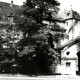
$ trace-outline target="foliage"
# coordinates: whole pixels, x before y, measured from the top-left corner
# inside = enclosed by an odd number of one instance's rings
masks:
[[[14,29],[13,31],[13,26],[9,25],[5,25],[4,27],[4,24],[2,29],[1,27],[1,29],[0,32],[1,30],[0,37],[0,73],[17,73],[16,67],[18,66],[17,59],[18,57],[17,52],[15,46],[14,48],[15,44],[13,47],[13,42],[12,44],[9,42],[14,41],[12,38],[14,34],[13,33]],[[14,67],[15,64],[15,69]]]
[[[46,25],[44,22],[44,18],[45,18],[50,21],[55,15],[58,11],[59,10],[57,6],[60,4],[57,1],[53,0],[27,0],[27,3],[20,8],[22,9],[17,10],[15,15],[14,17],[14,21],[16,24],[15,28],[13,30],[13,26],[9,26],[6,28],[6,32],[7,33],[3,34],[5,36],[5,40],[1,39],[2,41],[6,40],[5,41],[4,43],[1,43],[1,47],[0,62],[0,72],[5,73],[17,73],[19,71],[20,73],[27,74],[52,74],[52,69],[51,71],[50,67],[57,58],[57,54],[54,49],[54,44],[59,42],[59,41],[63,35],[61,34],[63,31],[59,25],[54,24],[49,27],[49,25]],[[12,44],[10,44],[11,36],[13,36],[13,32],[17,30],[19,30],[23,32],[23,36],[25,36],[19,42],[14,45]],[[6,43],[9,48],[5,49],[7,50],[2,49],[2,45]],[[53,34],[49,33],[52,31]],[[55,34],[55,30],[57,31]],[[54,16],[51,15],[54,14]],[[59,32],[61,32],[60,33],[56,33]],[[51,24],[50,22],[48,23]],[[55,43],[52,42],[54,41]]]
[[[17,12],[15,17],[15,21],[19,29],[22,30],[24,38],[18,42],[17,46],[19,51],[18,56],[18,60],[19,66],[21,66],[19,71],[20,73],[31,74],[50,74],[53,72],[50,69],[50,67],[53,63],[55,61],[56,55],[57,54],[54,49],[54,45],[53,43],[54,39],[53,39],[54,37],[55,36],[57,39],[60,39],[56,37],[56,35],[53,36],[49,32],[51,29],[47,27],[49,26],[43,23],[43,19],[44,17],[48,19],[50,22],[50,20],[53,16],[52,15],[52,10],[49,9],[53,8],[53,12],[56,13],[57,13],[58,9],[56,6],[60,4],[57,1],[53,0],[28,0],[26,4],[22,6],[22,8]],[[57,27],[56,25],[55,29]]]

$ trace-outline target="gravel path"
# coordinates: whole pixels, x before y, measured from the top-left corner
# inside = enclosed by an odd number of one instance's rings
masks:
[[[74,76],[66,75],[62,75],[48,76],[28,76],[22,75],[18,75],[4,74],[0,74],[0,80],[80,80],[80,76]]]

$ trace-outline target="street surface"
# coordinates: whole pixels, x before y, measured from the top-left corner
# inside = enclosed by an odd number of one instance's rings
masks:
[[[75,75],[77,76],[64,75],[60,75],[48,76],[32,76],[18,75],[14,75],[2,74],[4,75],[0,74],[0,80],[80,80],[80,76]]]

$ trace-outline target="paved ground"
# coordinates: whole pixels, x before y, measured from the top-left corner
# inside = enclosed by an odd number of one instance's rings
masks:
[[[60,76],[62,75],[50,76],[31,76],[17,75],[12,75],[4,74],[2,75],[1,73],[0,78],[0,80],[80,80],[80,76],[76,76],[64,75]]]

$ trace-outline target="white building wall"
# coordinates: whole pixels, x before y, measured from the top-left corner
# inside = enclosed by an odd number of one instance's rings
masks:
[[[76,53],[77,55],[77,50],[76,45],[74,45],[72,46],[66,50],[62,51],[61,58],[61,70],[62,68],[61,74],[74,75],[76,75],[77,68],[76,64],[77,66],[76,60],[77,62],[77,57]],[[67,62],[71,64],[68,66],[66,64]],[[70,54],[68,55],[65,53],[70,52]]]
[[[75,25],[74,30],[74,39],[78,37],[79,35],[80,37],[80,21],[77,21],[79,22]]]
[[[77,54],[78,50],[77,49],[77,45],[76,44],[69,47],[70,48],[64,49],[61,53],[61,69],[60,67],[61,71],[61,74],[74,75],[76,75],[76,71],[78,70],[78,65],[77,67],[78,63],[78,59]],[[79,20],[75,26],[72,25],[74,24],[75,20],[69,20],[65,22],[66,34],[68,34],[69,38],[70,39],[65,39],[61,41],[61,45],[63,45],[70,41],[71,40],[73,40],[79,36],[80,36],[80,22]],[[67,66],[66,64],[67,62],[71,64]],[[70,54],[68,55],[65,53],[70,52]],[[69,29],[73,26],[73,29],[71,30]],[[71,14],[70,16],[67,18],[71,18]],[[70,30],[70,33],[69,31]]]
[[[77,52],[77,47],[78,46],[74,45],[72,46],[67,49],[63,51],[62,52],[61,57],[64,58],[62,57],[71,58],[77,58],[77,54],[76,56]],[[70,54],[68,55],[65,53],[70,52]]]
[[[75,67],[76,63],[76,60],[62,60],[61,65],[62,70],[61,68],[61,74],[66,75],[64,74],[69,75],[76,75],[76,65]],[[67,63],[70,63],[68,66]]]

